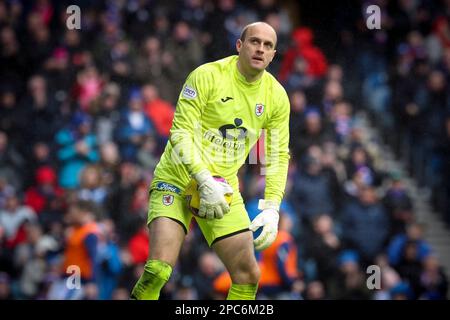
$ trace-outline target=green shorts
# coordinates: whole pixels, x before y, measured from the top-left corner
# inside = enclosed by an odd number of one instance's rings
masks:
[[[249,230],[250,220],[247,213],[241,196],[235,193],[230,207],[230,211],[221,219],[214,219],[208,220],[194,216],[188,208],[180,189],[170,184],[160,182],[154,188],[150,190],[148,215],[147,224],[150,224],[152,220],[158,217],[168,217],[180,223],[187,234],[192,218],[194,217],[202,232],[209,246],[221,239],[242,232]]]

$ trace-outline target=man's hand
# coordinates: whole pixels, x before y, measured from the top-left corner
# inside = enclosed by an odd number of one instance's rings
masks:
[[[254,240],[254,245],[256,250],[260,251],[265,249],[269,247],[275,240],[278,232],[278,224],[279,220],[278,205],[270,201],[260,200],[259,204],[258,209],[263,210],[260,214],[255,217],[251,223],[250,228],[251,232],[255,232],[258,228],[263,227],[261,234]]]
[[[205,169],[194,175],[194,179],[198,182],[199,188],[200,203],[199,208],[198,215],[207,219],[215,219],[213,218],[221,219],[223,215],[229,212],[230,208],[225,199],[224,194],[233,194],[233,189],[227,183],[223,183],[216,181],[208,170]]]

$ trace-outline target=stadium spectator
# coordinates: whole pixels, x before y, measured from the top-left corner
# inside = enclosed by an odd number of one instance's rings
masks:
[[[417,299],[419,294],[420,286],[420,275],[422,272],[422,263],[417,253],[419,249],[417,241],[409,240],[405,244],[401,253],[400,257],[399,262],[395,267],[402,279],[404,281],[408,284],[410,291],[411,299]]]
[[[156,132],[162,140],[159,144],[164,144],[169,136],[169,132],[171,127],[174,114],[174,109],[172,105],[168,102],[160,98],[158,90],[155,86],[148,84],[142,87],[142,93],[144,106],[144,110],[147,116],[152,122],[155,126]]]
[[[303,27],[295,29],[292,33],[292,39],[291,47],[286,51],[280,71],[280,80],[287,82],[288,87],[307,87],[311,85],[313,81],[325,74],[327,69],[327,61],[320,49],[313,44],[314,35],[310,28]],[[305,77],[305,82],[298,82],[293,78],[296,76]]]
[[[115,230],[115,226],[113,221],[109,219],[102,219],[99,223],[98,255],[97,262],[99,266],[98,269],[98,277],[97,281],[98,287],[98,299],[105,300],[111,300],[114,289],[117,287],[119,277],[122,267],[122,262],[120,258],[120,250],[117,243],[117,235]]]
[[[195,275],[194,280],[195,286],[198,291],[198,299],[204,299],[211,300],[215,299],[219,296],[215,290],[217,290],[219,284],[216,283],[216,289],[214,286],[214,282],[222,275],[219,275],[223,272],[227,274],[226,287],[229,287],[231,284],[231,280],[229,277],[228,273],[224,272],[224,268],[222,264],[215,254],[209,251],[205,251],[198,259],[198,269],[201,271]],[[229,288],[221,288],[220,291],[226,294]]]
[[[299,294],[299,288],[301,288],[301,281],[299,275],[298,269],[297,247],[293,238],[290,232],[294,226],[289,215],[282,212],[279,223],[279,231],[277,237],[272,245],[266,250],[261,253],[259,263],[261,271],[261,278],[259,282],[259,291],[262,296],[274,299],[285,299],[292,298],[292,294]]]
[[[190,25],[184,21],[177,21],[173,27],[173,35],[168,40],[165,45],[165,49],[172,57],[172,64],[177,71],[173,76],[173,81],[172,86],[176,88],[181,88],[187,74],[200,65],[203,60],[203,49],[197,37],[195,37]]]
[[[106,200],[107,195],[107,191],[103,183],[100,168],[94,165],[87,165],[82,171],[80,177],[80,184],[79,188],[77,192],[77,198],[82,200],[89,201],[95,203],[98,207],[102,208]]]
[[[133,74],[137,82],[142,83],[152,83],[160,89],[161,98],[172,103],[176,101],[178,93],[172,88],[171,83],[173,77],[176,72],[175,65],[172,63],[173,59],[172,54],[162,48],[161,40],[154,36],[149,36],[144,40],[134,64]]]
[[[406,245],[409,241],[416,243],[417,249],[415,254],[419,261],[423,261],[427,256],[431,254],[431,248],[429,244],[423,238],[424,236],[423,231],[424,233],[423,225],[419,224],[414,221],[406,226],[405,232],[397,234],[390,242],[387,248],[389,263],[395,267],[399,262],[402,257],[402,253]]]
[[[37,142],[31,146],[32,151],[30,157],[26,159],[26,170],[25,186],[30,187],[36,183],[36,175],[39,169],[43,167],[50,168],[56,172],[57,165],[56,161],[55,156],[51,149],[52,143]]]
[[[35,142],[42,142],[47,144],[52,142],[53,137],[56,132],[58,121],[58,111],[57,104],[53,96],[48,91],[46,79],[41,75],[33,75],[28,82],[28,94],[22,99],[20,109],[22,109],[24,113],[24,118],[33,120],[30,124],[24,127],[24,135],[27,142],[27,148],[30,148]]]
[[[1,272],[0,275],[0,300],[13,300],[14,297],[13,297],[11,285],[11,281],[10,277],[7,273],[3,272]]]
[[[353,300],[366,300],[371,299],[372,294],[366,285],[366,278],[364,273],[362,272],[360,264],[360,257],[354,250],[345,250],[338,256],[338,264],[339,268],[337,273],[334,278],[330,281],[328,290],[332,299]]]
[[[15,192],[12,192],[6,196],[4,208],[0,210],[0,225],[3,229],[5,241],[4,247],[14,249],[18,245],[22,243],[26,240],[26,236],[25,227],[27,223],[35,222],[37,217],[33,209],[22,204],[21,200]]]
[[[62,221],[62,213],[65,208],[64,190],[58,185],[55,171],[49,167],[43,166],[36,171],[36,183],[26,190],[24,201],[24,203],[32,208],[39,217],[39,220],[45,225],[49,225],[55,221]]]
[[[321,165],[320,160],[312,156],[306,156],[302,162],[303,165],[295,178],[299,183],[294,184],[291,194],[291,200],[294,207],[299,215],[304,226],[309,227],[313,218],[318,215],[324,213],[333,213],[334,208],[330,191],[330,185],[328,179],[321,171]]]
[[[78,112],[72,118],[70,124],[61,129],[56,135],[55,140],[59,148],[57,155],[61,165],[59,176],[59,184],[64,188],[73,189],[79,186],[80,173],[87,164],[98,161],[99,155],[98,156],[96,136],[91,131],[92,121],[90,116],[81,112]]]
[[[79,200],[70,206],[64,218],[66,222],[71,227],[67,230],[66,247],[65,245],[63,267],[62,271],[64,275],[70,266],[78,266],[79,270],[79,275],[83,284],[95,283],[98,272],[98,253],[99,229],[95,215],[97,209],[93,203],[83,200]]]
[[[114,133],[117,128],[120,118],[118,107],[121,95],[121,90],[118,84],[113,82],[109,82],[104,87],[98,103],[97,109],[94,114],[94,130],[100,146],[108,142],[114,142]]]
[[[406,232],[406,226],[412,222],[413,218],[413,214],[412,201],[406,188],[403,181],[398,173],[393,173],[390,187],[386,191],[386,193],[382,201],[390,217],[391,223],[391,227],[390,238],[394,235]]]
[[[119,142],[121,157],[124,161],[129,161],[136,162],[137,153],[147,137],[153,134],[154,129],[153,125],[148,118],[143,110],[142,94],[135,88],[130,95],[127,109],[121,116],[119,125],[117,129],[117,138]]]
[[[429,300],[446,300],[447,296],[448,286],[448,279],[444,271],[440,265],[438,260],[435,256],[431,255],[423,260],[423,270],[420,276],[419,285],[420,294],[419,298]]]
[[[9,185],[5,177],[0,176],[0,209],[2,209],[4,208],[6,203],[6,199],[12,194],[16,191],[15,190],[10,184]]]
[[[336,233],[333,219],[328,214],[318,214],[312,221],[313,226],[310,234],[304,236],[304,240],[305,244],[302,246],[305,248],[304,259],[313,259],[315,266],[315,270],[316,278],[323,284],[327,285],[332,277],[333,277],[338,265],[338,258],[342,246],[341,242]]]
[[[13,144],[11,144],[7,134],[0,130],[0,177],[2,177],[17,190],[20,190],[23,186],[23,175],[25,162],[23,157],[16,148]]]
[[[359,191],[358,201],[351,201],[344,207],[342,221],[343,236],[348,246],[356,249],[364,263],[368,265],[372,263],[377,254],[382,251],[390,229],[389,218],[377,197],[375,190],[372,186],[366,186]]]
[[[147,261],[148,255],[149,242],[150,240],[148,234],[146,225],[143,222],[141,227],[131,238],[128,243],[128,250],[131,256],[131,260],[133,264],[143,264]]]
[[[59,249],[56,240],[47,235],[43,234],[42,227],[38,224],[32,223],[25,226],[26,237],[26,241],[18,246],[15,252],[14,263],[20,275],[19,282],[19,290],[21,298],[28,299],[35,299],[39,294],[46,275],[47,267],[46,259],[51,252],[55,252]]]

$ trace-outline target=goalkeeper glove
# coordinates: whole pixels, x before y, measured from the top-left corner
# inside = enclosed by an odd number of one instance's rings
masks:
[[[216,181],[208,170],[205,169],[193,175],[199,186],[199,192],[200,202],[198,215],[207,219],[215,219],[213,218],[221,219],[223,215],[229,212],[230,208],[225,199],[224,194],[233,194],[233,189],[226,183]]]
[[[259,200],[258,209],[263,211],[255,217],[252,221],[250,226],[250,230],[254,232],[261,227],[263,227],[261,234],[254,240],[254,245],[256,250],[260,251],[265,249],[271,245],[275,240],[278,232],[279,212],[278,214],[279,206],[276,202],[268,200]]]

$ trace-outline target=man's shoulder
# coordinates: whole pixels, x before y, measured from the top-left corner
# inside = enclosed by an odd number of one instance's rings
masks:
[[[287,94],[285,89],[283,86],[270,72],[266,71],[264,73],[264,79],[267,84],[273,88],[276,92],[281,93]]]
[[[290,107],[289,98],[287,93],[285,89],[282,85],[272,74],[265,70],[263,77],[265,90],[271,98],[273,102],[273,104],[277,106],[277,111],[282,113],[289,112]]]

